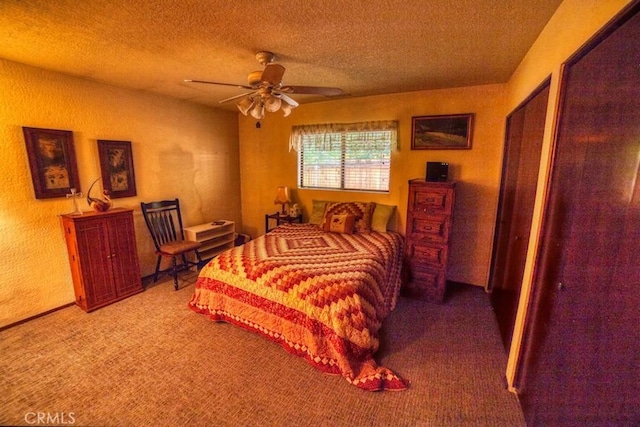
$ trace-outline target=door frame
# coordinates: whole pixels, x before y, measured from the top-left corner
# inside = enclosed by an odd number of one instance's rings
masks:
[[[553,215],[549,200],[556,166],[559,131],[565,109],[566,99],[566,85],[569,74],[568,70],[635,15],[640,12],[640,0],[634,0],[621,10],[606,24],[561,64],[557,95],[558,99],[554,113],[551,142],[549,153],[548,168],[546,172],[542,200],[540,223],[531,276],[531,283],[528,297],[524,304],[525,307],[521,339],[516,351],[516,357],[513,366],[511,389],[517,393],[527,374],[527,367],[536,361],[535,347],[537,343],[538,326],[545,321],[548,311],[545,306],[551,293],[551,289],[544,289],[541,285],[541,277],[548,269],[546,262],[549,257],[548,253],[544,249],[544,237],[549,231]]]
[[[548,116],[549,102],[551,90],[551,78],[549,74],[507,117],[502,163],[502,171],[497,213],[495,223],[490,270],[487,291],[491,293],[491,300],[505,350],[509,351],[513,338],[520,298],[522,293],[527,254],[529,250],[528,243],[531,239],[537,189],[531,194],[531,198],[522,199],[525,191],[538,187],[539,171],[542,161],[544,142],[544,133],[536,143],[537,158],[534,167],[538,174],[522,181],[522,173],[530,169],[523,169],[523,160],[532,147],[524,145],[532,140],[525,135],[539,125],[544,129]],[[524,223],[514,223],[522,213],[513,209],[522,206],[523,200],[529,203],[526,215],[531,216],[531,222],[527,225],[528,229],[521,228]],[[516,265],[521,273],[519,278],[520,282],[505,287],[505,275]],[[546,90],[544,116],[532,115],[540,106],[531,104]],[[532,117],[543,122],[525,128]],[[518,231],[523,232],[519,241],[513,240],[513,233]],[[522,260],[514,260],[511,255],[517,252],[523,255]],[[512,135],[513,131],[521,133]],[[521,118],[522,123],[518,124]]]
[[[503,150],[502,162],[501,179],[499,191],[499,196],[493,242],[489,278],[486,291],[491,292],[493,289],[498,260],[497,258],[499,250],[501,232],[503,231],[500,223],[504,207],[506,178],[508,173],[508,163],[507,159],[509,152],[509,135],[511,122],[510,121],[514,114],[524,107],[542,91],[551,85],[551,76],[549,75],[515,108],[506,116],[505,139]]]

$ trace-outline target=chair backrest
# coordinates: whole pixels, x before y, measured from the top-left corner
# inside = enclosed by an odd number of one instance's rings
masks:
[[[147,226],[153,239],[157,251],[162,245],[168,242],[184,239],[181,215],[180,210],[179,201],[177,198],[174,200],[169,200],[147,203],[141,202],[141,208]]]

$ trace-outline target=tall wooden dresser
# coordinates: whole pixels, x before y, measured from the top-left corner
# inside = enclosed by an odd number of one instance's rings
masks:
[[[62,215],[61,219],[65,236],[76,298],[76,304],[88,312],[143,291],[137,252],[132,209],[115,208],[109,211],[101,213],[93,212],[86,212],[82,215]]]
[[[450,236],[455,196],[455,182],[428,182],[424,180],[417,179],[409,181],[409,188],[408,209],[406,231],[404,287],[405,293],[411,296],[439,303],[444,301],[446,289],[446,279]]]

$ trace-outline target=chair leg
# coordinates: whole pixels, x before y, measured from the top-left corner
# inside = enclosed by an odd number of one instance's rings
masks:
[[[172,258],[172,270],[174,282],[174,288],[177,292],[178,288],[178,278],[177,263],[176,258],[174,255]]]
[[[158,277],[161,260],[162,256],[158,255],[156,265],[154,276],[154,283],[157,281]]]

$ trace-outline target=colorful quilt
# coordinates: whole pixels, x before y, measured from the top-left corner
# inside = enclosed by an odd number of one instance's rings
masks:
[[[379,346],[379,330],[383,320],[395,307],[400,286],[400,274],[403,249],[403,238],[395,232],[378,232],[347,234],[325,232],[314,224],[284,224],[265,235],[222,253],[207,264],[201,271],[197,280],[195,292],[189,303],[190,308],[215,320],[228,322],[260,334],[280,345],[290,352],[303,358],[323,372],[341,375],[352,384],[366,390],[401,390],[408,386],[407,382],[388,369],[377,365],[373,357]]]

